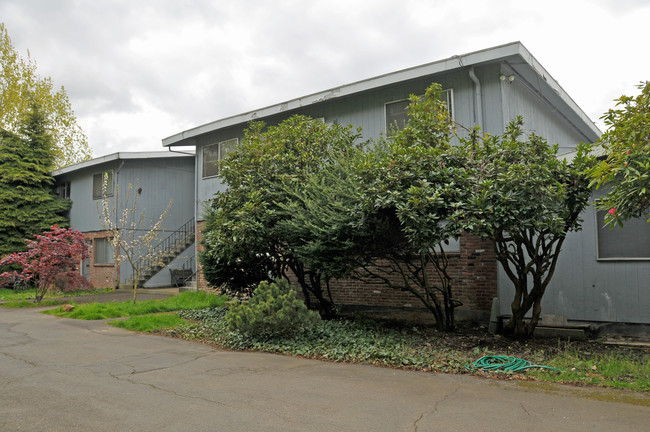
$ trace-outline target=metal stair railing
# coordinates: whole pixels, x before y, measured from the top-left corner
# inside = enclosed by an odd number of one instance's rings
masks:
[[[140,269],[140,282],[143,283],[168,264],[195,241],[195,219],[192,218],[178,229],[174,231],[166,238],[153,248],[150,258],[145,259],[141,258],[138,262],[138,266]]]

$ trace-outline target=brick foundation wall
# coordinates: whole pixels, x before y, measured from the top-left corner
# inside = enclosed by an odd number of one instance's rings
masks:
[[[85,239],[93,241],[90,245],[90,261],[89,282],[96,288],[105,288],[114,286],[115,278],[115,266],[112,264],[95,264],[95,253],[94,240],[97,238],[104,238],[108,237],[107,231],[97,231],[95,232],[87,232],[83,233]],[[119,268],[117,276],[119,281]]]
[[[463,303],[459,310],[490,311],[492,299],[497,295],[497,264],[492,243],[482,240],[476,236],[466,235],[460,239],[460,253],[448,254],[449,259],[448,272],[452,280],[452,293],[455,299]],[[330,287],[334,303],[340,305],[377,306],[385,306],[405,308],[420,308],[424,307],[418,298],[409,292],[393,289],[383,284],[366,283],[352,279],[330,281]],[[432,267],[428,272],[433,278],[437,277]]]
[[[457,310],[482,311],[489,311],[493,297],[497,296],[497,263],[492,243],[471,235],[464,235],[460,241],[460,253],[449,254],[449,263],[448,270],[452,280],[452,291],[455,298],[464,304]],[[392,289],[383,284],[370,284],[352,279],[330,280],[330,287],[334,303],[341,306],[372,306],[410,308],[419,309],[423,307],[420,301],[411,293]],[[197,286],[199,290],[209,290],[210,288],[205,280],[197,256]],[[201,249],[200,241],[204,222],[197,222],[197,251]],[[429,274],[434,274],[432,269]]]

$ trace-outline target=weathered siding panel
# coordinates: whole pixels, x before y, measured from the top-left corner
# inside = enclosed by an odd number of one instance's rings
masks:
[[[129,185],[133,185],[133,194],[142,189],[138,196],[138,212],[145,215],[145,226],[151,221],[155,222],[166,208],[170,201],[173,200],[171,207],[163,222],[163,229],[173,230],[178,228],[193,217],[194,165],[193,158],[181,158],[179,159],[145,159],[127,160],[115,176],[120,186],[120,201],[123,206]]]
[[[99,166],[95,166],[76,171],[57,178],[58,183],[66,182],[70,182],[70,197],[73,203],[70,213],[71,226],[82,232],[99,231],[104,229],[101,224],[98,208],[102,201],[93,199],[93,175],[112,170],[116,170],[118,166],[115,162],[110,162]]]
[[[560,144],[559,154],[570,152],[582,140],[582,136],[577,129],[573,126],[551,106],[535,91],[516,75],[512,83],[506,80],[500,82],[503,96],[503,117],[506,124],[519,115],[523,116],[525,130],[533,132],[547,140],[551,145]]]
[[[84,233],[103,231],[99,211],[101,200],[93,199],[93,175],[113,170],[113,180],[118,186],[110,200],[111,209],[115,208],[114,202],[120,202],[117,213],[121,214],[129,185],[133,185],[135,194],[140,187],[142,192],[138,195],[138,213],[143,214],[144,230],[150,226],[149,221],[156,222],[173,197],[174,201],[163,223],[160,239],[164,238],[172,231],[177,229],[194,216],[194,187],[195,183],[194,166],[194,157],[179,157],[177,158],[153,158],[125,159],[115,160],[81,169],[57,177],[57,183],[70,182],[70,196],[73,203],[70,213],[70,222],[72,227]],[[120,280],[123,284],[131,277],[132,271],[129,263],[122,263],[120,273]],[[158,285],[168,285],[170,280],[169,273],[166,268],[154,282]],[[192,247],[185,253],[194,255],[194,248]]]
[[[119,214],[127,203],[125,198],[130,184],[132,188],[131,194],[137,193],[137,213],[143,215],[143,223],[142,228],[146,230],[157,221],[172,199],[172,204],[161,226],[162,231],[155,242],[156,244],[194,217],[194,159],[189,157],[175,159],[126,159],[114,176],[119,185]],[[132,275],[132,268],[126,263],[121,267],[120,278],[121,282],[126,282]],[[168,285],[170,280],[168,269],[164,269],[159,275],[156,285]]]
[[[589,207],[582,215],[584,221],[582,230],[568,235],[564,244],[555,273],[547,289],[542,304],[542,314],[553,314],[566,316],[568,320],[602,322],[617,322],[650,323],[650,261],[598,261],[596,254],[597,247],[596,220],[593,207]],[[500,267],[498,278],[499,296],[501,300],[501,314],[510,315],[510,302],[515,294],[512,284]]]
[[[468,75],[468,69],[458,73],[424,77],[403,84],[376,89],[347,98],[336,98],[313,105],[307,105],[300,108],[263,119],[267,125],[275,125],[293,115],[299,114],[317,118],[324,118],[326,123],[349,125],[362,128],[362,140],[377,139],[386,132],[385,111],[385,104],[408,98],[411,94],[422,95],[433,82],[439,82],[444,89],[452,89],[455,119],[458,123],[468,127],[473,126],[474,112],[473,105],[474,101],[473,84]],[[201,178],[203,160],[202,147],[234,138],[242,140],[247,123],[202,135],[197,138],[198,175],[200,179],[198,187],[199,219],[202,219],[203,203],[212,198],[217,191],[222,191],[226,188],[217,177]],[[500,97],[493,90],[490,97]]]

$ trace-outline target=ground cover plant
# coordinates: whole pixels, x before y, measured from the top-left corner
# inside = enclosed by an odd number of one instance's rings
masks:
[[[461,322],[456,332],[443,332],[431,327],[373,321],[368,319],[320,321],[305,330],[290,335],[267,337],[244,334],[228,327],[226,307],[180,312],[180,316],[192,322],[161,331],[165,335],[209,343],[225,349],[262,351],[339,362],[349,362],[430,372],[467,373],[504,379],[517,379],[619,388],[650,393],[650,349],[636,349],[611,346],[598,341],[560,341],[553,339],[514,340],[498,335],[491,335],[484,324]],[[514,373],[494,372],[471,372],[465,367],[485,355],[506,355],[524,359],[533,364],[555,367],[561,371],[531,369]]]
[[[111,303],[92,303],[77,305],[70,311],[66,311],[60,308],[44,311],[43,313],[69,318],[91,320],[95,320],[142,315],[182,310],[189,310],[223,306],[228,299],[226,296],[217,296],[203,292],[185,292],[178,295],[161,300],[151,300],[138,302],[134,304],[130,301]]]

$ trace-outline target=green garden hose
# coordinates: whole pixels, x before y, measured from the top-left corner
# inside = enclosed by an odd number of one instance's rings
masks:
[[[558,369],[553,367],[540,365],[534,365],[523,359],[510,356],[484,356],[474,362],[470,365],[464,367],[468,370],[473,371],[498,371],[502,370],[506,372],[517,372],[531,368],[541,368],[560,371]]]

